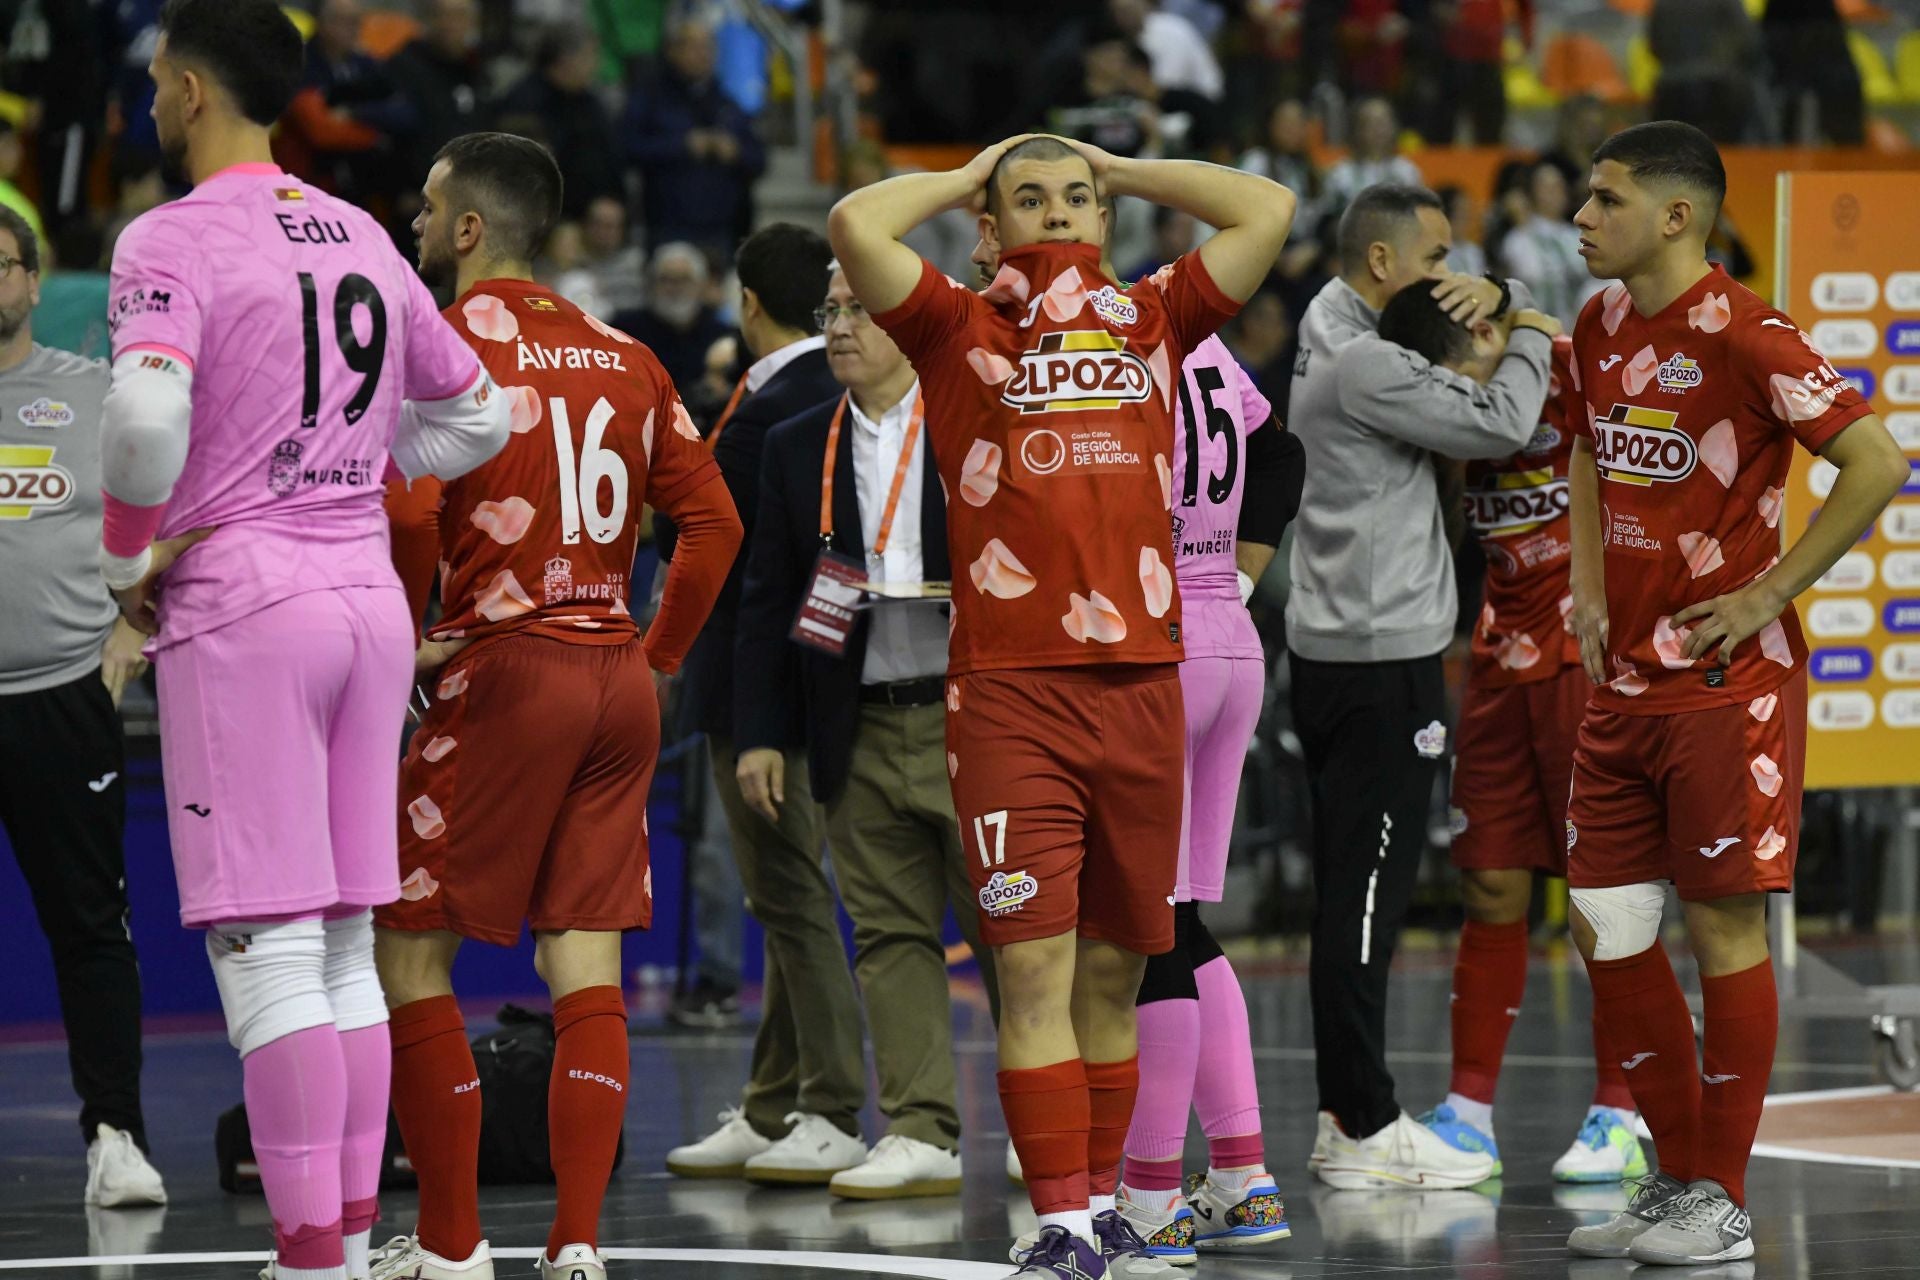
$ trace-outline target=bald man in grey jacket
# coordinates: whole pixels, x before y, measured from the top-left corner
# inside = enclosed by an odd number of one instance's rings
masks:
[[[1291,427],[1306,448],[1307,478],[1291,556],[1292,594],[1286,611],[1295,725],[1304,747],[1314,803],[1315,916],[1310,973],[1321,1121],[1311,1166],[1322,1180],[1339,1188],[1470,1187],[1493,1174],[1491,1155],[1457,1149],[1400,1110],[1385,1060],[1385,1011],[1389,967],[1425,845],[1427,807],[1446,740],[1442,654],[1454,633],[1458,604],[1436,457],[1462,459],[1509,456],[1530,438],[1547,394],[1553,319],[1533,310],[1524,284],[1447,274],[1450,228],[1438,198],[1421,188],[1382,184],[1360,193],[1343,216],[1339,237],[1342,274],[1318,294],[1304,315],[1291,398]],[[1508,337],[1505,354],[1484,386],[1377,337],[1378,312],[1396,292],[1425,278],[1461,324],[1498,326]]]

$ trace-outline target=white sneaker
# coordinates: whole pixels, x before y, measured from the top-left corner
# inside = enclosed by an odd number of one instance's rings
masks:
[[[824,1117],[808,1113],[791,1113],[786,1118],[792,1127],[786,1136],[744,1162],[744,1176],[751,1182],[784,1185],[829,1184],[836,1173],[852,1169],[866,1162],[868,1153],[864,1143],[857,1135],[848,1135]]]
[[[564,1247],[553,1261],[548,1261],[543,1254],[539,1266],[541,1280],[606,1280],[606,1271],[604,1263],[593,1247],[585,1244],[576,1244]]]
[[[481,1240],[470,1257],[462,1261],[446,1259],[421,1247],[416,1236],[401,1236],[392,1239],[371,1256],[371,1280],[493,1280],[494,1270],[488,1241]]]
[[[1336,1129],[1331,1139],[1325,1161],[1314,1171],[1327,1185],[1344,1190],[1399,1189],[1417,1190],[1466,1189],[1489,1179],[1495,1162],[1489,1154],[1458,1150],[1403,1111],[1392,1123],[1370,1137],[1356,1141]]]
[[[951,1195],[959,1192],[963,1180],[960,1154],[902,1135],[890,1134],[882,1138],[862,1164],[833,1175],[828,1187],[833,1194],[847,1199],[870,1200]]]
[[[1006,1146],[1005,1164],[1006,1177],[1011,1185],[1024,1188],[1026,1183],[1020,1157],[1010,1137]]]
[[[1317,1115],[1316,1139],[1308,1163],[1309,1171],[1316,1171],[1325,1163],[1331,1150],[1334,1138],[1339,1135],[1339,1129],[1333,1114],[1328,1111],[1319,1111]]]
[[[86,1205],[104,1208],[159,1206],[167,1205],[167,1195],[161,1178],[134,1141],[130,1133],[102,1124],[97,1127],[96,1136],[87,1150],[88,1174],[84,1200]]]
[[[743,1175],[747,1161],[766,1152],[774,1145],[773,1141],[763,1136],[748,1123],[741,1108],[729,1108],[719,1113],[720,1128],[701,1140],[669,1150],[666,1161],[668,1170],[678,1176],[688,1178],[736,1178]]]

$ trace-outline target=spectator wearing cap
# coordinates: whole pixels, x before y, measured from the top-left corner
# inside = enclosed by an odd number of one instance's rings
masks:
[[[600,51],[593,29],[579,22],[563,21],[550,26],[536,45],[534,69],[503,97],[497,107],[495,128],[543,142],[553,154],[563,176],[563,213],[568,219],[579,220],[595,199],[604,196],[621,197],[624,183],[611,121],[595,87]]]
[[[650,243],[685,240],[724,255],[752,226],[751,184],[765,170],[765,151],[746,112],[728,94],[715,75],[717,45],[711,26],[689,19],[672,27],[665,45],[665,67],[654,82],[635,87],[629,98],[624,127],[628,156],[642,177],[643,220]]]

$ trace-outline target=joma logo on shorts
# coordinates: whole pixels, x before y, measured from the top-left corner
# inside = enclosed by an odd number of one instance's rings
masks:
[[[1046,333],[1037,348],[1023,353],[1002,394],[1002,402],[1025,413],[1109,408],[1145,400],[1152,394],[1153,378],[1145,360],[1125,349],[1126,341],[1103,330]]]
[[[1023,870],[1010,873],[995,872],[978,894],[979,905],[988,915],[996,917],[1019,910],[1038,893],[1039,886],[1037,880]]]
[[[1606,417],[1595,422],[1595,462],[1606,479],[1641,485],[1676,482],[1686,479],[1695,468],[1699,454],[1693,439],[1676,427],[1676,415],[1617,403]]]

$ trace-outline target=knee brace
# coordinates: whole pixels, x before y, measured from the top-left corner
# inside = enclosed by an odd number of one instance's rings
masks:
[[[1570,893],[1571,901],[1596,934],[1595,960],[1624,959],[1642,953],[1657,943],[1666,894],[1665,885],[1645,883],[1603,888],[1573,888]]]
[[[322,921],[317,919],[278,923],[221,923],[208,930],[206,944],[225,1014],[230,1043],[244,1057],[278,1039],[309,1028],[333,1024],[334,1016],[325,979],[326,943]]]
[[[1192,971],[1196,972],[1201,968],[1224,955],[1223,950],[1198,914],[1197,904],[1186,904],[1192,911],[1185,937],[1186,948]]]
[[[1166,1000],[1183,999],[1194,1000],[1198,998],[1193,966],[1188,953],[1189,930],[1198,921],[1191,902],[1182,902],[1175,905],[1175,941],[1172,950],[1148,958],[1136,1005],[1144,1005]]]
[[[388,1010],[375,966],[372,917],[370,910],[363,910],[346,917],[324,921],[325,943],[324,980],[338,1030],[344,1033],[378,1025],[388,1020]]]

